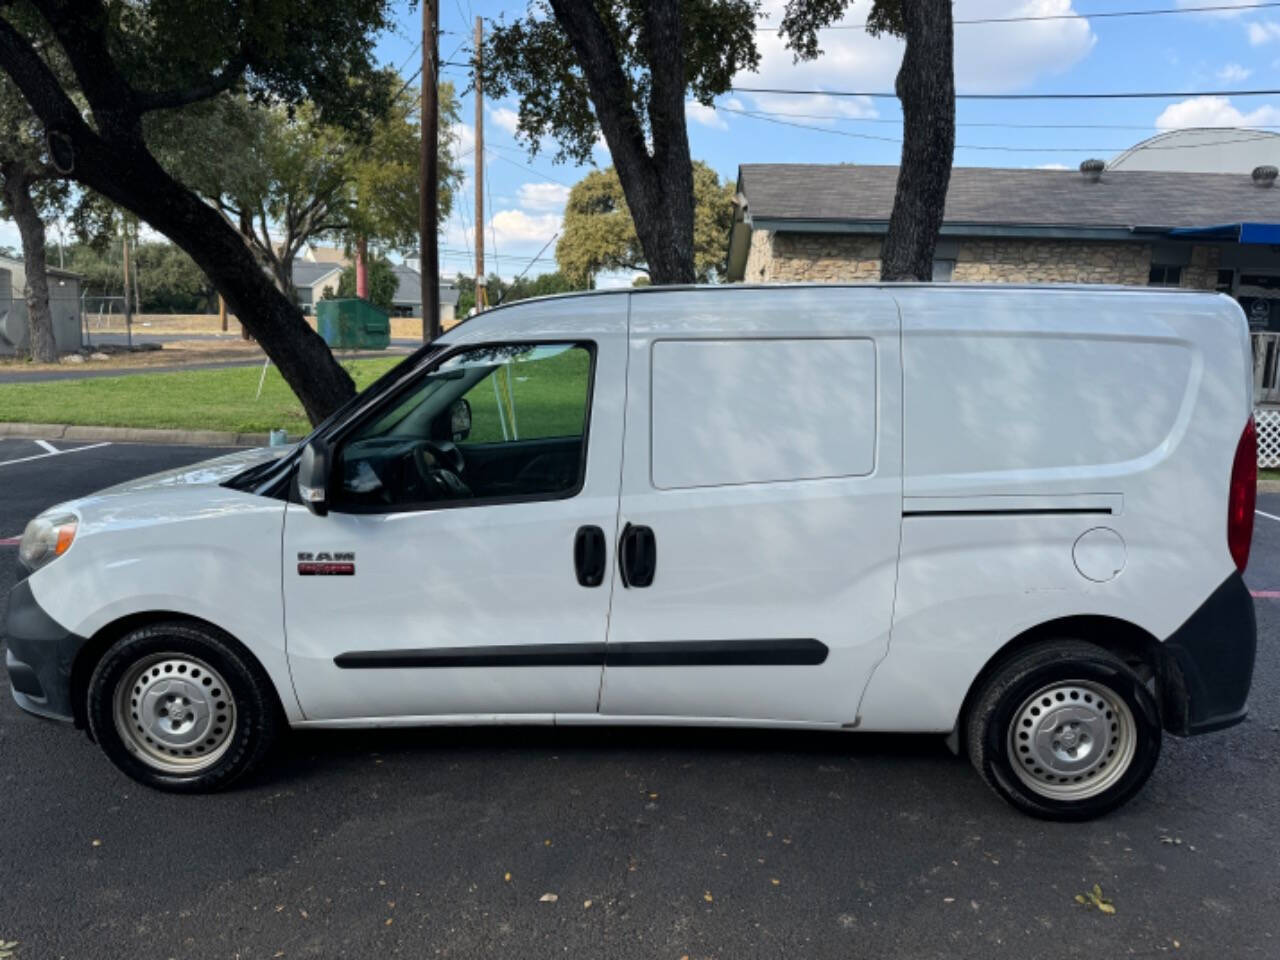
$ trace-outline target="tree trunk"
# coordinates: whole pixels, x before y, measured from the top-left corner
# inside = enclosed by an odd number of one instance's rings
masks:
[[[355,291],[356,297],[365,300],[369,300],[367,253],[367,239],[363,234],[356,238],[355,251]]]
[[[188,253],[213,283],[242,324],[242,329],[260,344],[299,399],[313,424],[320,421],[354,394],[354,383],[322,339],[306,322],[299,307],[280,290],[247,248],[239,233],[216,211],[187,188],[172,179],[143,147],[129,151],[77,138],[74,178],[138,215]]]
[[[58,353],[49,301],[49,292],[47,272],[45,227],[31,193],[32,177],[20,164],[11,162],[0,165],[6,204],[18,227],[22,243],[25,279],[24,294],[27,310],[30,355],[32,360],[39,363],[58,363]]]
[[[570,39],[588,83],[592,104],[609,148],[642,248],[653,285],[692,283],[696,280],[693,251],[694,199],[692,169],[684,110],[685,87],[679,0],[651,0],[645,11],[645,27],[652,81],[648,108],[654,151],[652,157],[645,142],[643,126],[632,105],[629,82],[621,70],[618,50],[591,0],[549,0],[557,20]]]
[[[904,136],[895,200],[882,252],[881,281],[931,281],[934,253],[943,217],[954,152],[955,120],[955,99],[953,57],[953,30],[951,4],[934,0],[901,0],[902,19],[905,27],[906,47],[895,88],[902,105]]]

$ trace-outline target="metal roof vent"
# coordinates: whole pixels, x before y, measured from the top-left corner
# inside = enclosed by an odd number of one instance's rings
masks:
[[[1276,166],[1270,165],[1261,165],[1254,168],[1251,174],[1252,180],[1255,186],[1262,187],[1272,187],[1277,178],[1279,172]]]
[[[1103,160],[1092,158],[1082,162],[1079,167],[1080,172],[1087,182],[1095,183],[1100,181],[1102,174],[1105,169],[1105,164]]]

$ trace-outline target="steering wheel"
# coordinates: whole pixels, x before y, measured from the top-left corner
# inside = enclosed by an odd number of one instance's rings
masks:
[[[474,497],[473,493],[459,475],[466,468],[462,453],[453,442],[424,441],[419,443],[413,452],[412,459],[428,495],[435,499],[460,499]]]

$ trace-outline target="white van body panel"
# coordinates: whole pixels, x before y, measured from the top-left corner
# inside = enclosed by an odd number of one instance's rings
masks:
[[[1104,616],[1137,625],[1161,641],[1178,628],[1235,569],[1226,541],[1227,493],[1234,450],[1252,407],[1248,334],[1230,298],[1144,291],[943,289],[894,291],[903,315],[903,375],[906,394],[902,547],[891,651],[878,668],[859,709],[862,729],[949,731],[977,672],[1007,641],[1048,621],[1074,616]],[[1091,547],[1117,572],[1103,583],[1085,576]]]

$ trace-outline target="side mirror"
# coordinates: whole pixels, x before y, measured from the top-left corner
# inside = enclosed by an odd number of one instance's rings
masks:
[[[454,402],[450,409],[450,430],[452,441],[456,443],[466,440],[470,433],[472,425],[472,411],[468,400],[463,397]]]
[[[328,447],[317,441],[312,441],[303,450],[298,467],[297,481],[300,498],[312,513],[318,516],[325,516],[328,510],[327,487],[330,475],[330,459]]]

